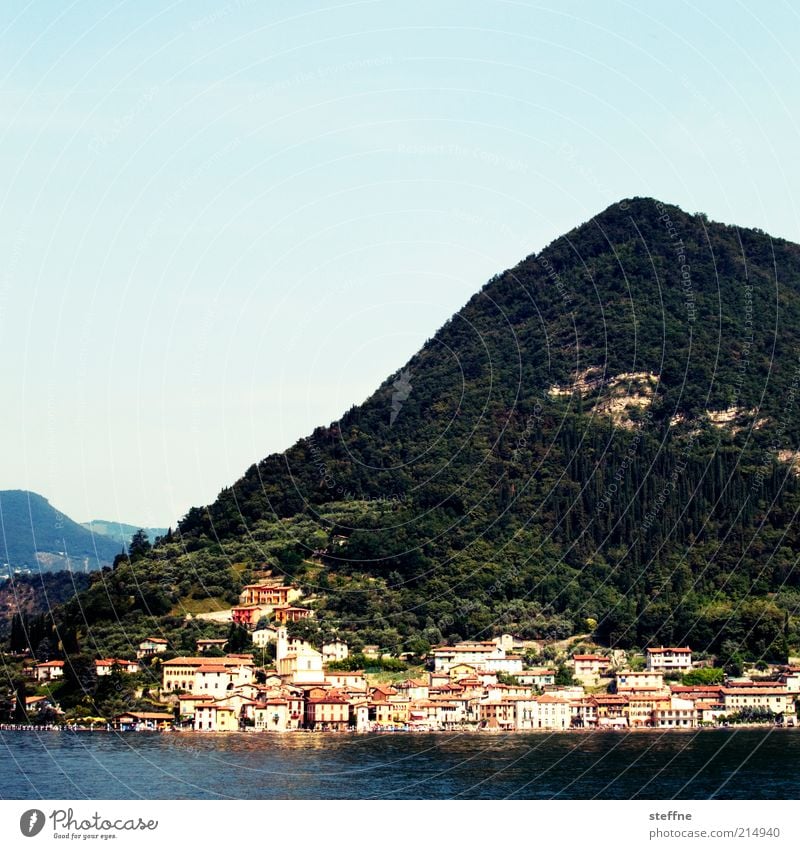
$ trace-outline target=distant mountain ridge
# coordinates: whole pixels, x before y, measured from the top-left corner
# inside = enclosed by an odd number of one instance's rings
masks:
[[[0,576],[19,570],[28,570],[32,572],[55,572],[63,570],[87,572],[110,566],[121,549],[120,543],[105,535],[94,533],[52,506],[46,498],[39,494],[24,490],[0,490]]]
[[[80,524],[93,533],[102,535],[115,540],[122,546],[128,546],[134,533],[139,530],[144,530],[151,544],[159,537],[167,534],[167,528],[143,527],[126,523],[96,519]]]

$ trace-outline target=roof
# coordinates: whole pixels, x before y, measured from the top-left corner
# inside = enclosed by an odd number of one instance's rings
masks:
[[[610,663],[611,661],[610,657],[605,656],[590,654],[573,654],[573,660],[580,661],[605,661]]]
[[[208,656],[199,657],[195,656],[182,656],[164,662],[163,667],[174,666],[195,666],[199,667],[209,665],[209,660]],[[218,658],[214,658],[216,665],[227,666],[253,665],[252,655],[229,655],[229,656]]]
[[[628,677],[631,676],[641,676],[645,677],[662,676],[664,674],[660,671],[644,670],[619,670],[617,673],[617,677],[624,676]]]
[[[53,660],[36,664],[36,668],[51,667],[63,667],[66,663],[62,660]]]
[[[170,720],[174,719],[173,714],[164,712],[136,712],[130,711],[118,715],[114,718],[119,719],[128,716],[138,719],[159,719]]]
[[[628,696],[624,695],[604,694],[599,694],[589,697],[594,700],[596,704],[628,704],[629,700]]]
[[[723,687],[721,692],[725,695],[743,695],[784,696],[789,695],[788,691],[784,688],[765,689],[765,688]]]
[[[201,674],[223,674],[227,672],[228,668],[223,665],[209,665],[205,666],[197,667],[196,673]]]
[[[445,654],[470,652],[481,653],[491,653],[497,649],[497,646],[460,646],[436,648],[432,650],[432,654]]]
[[[691,654],[691,649],[688,647],[649,647],[645,650],[650,654],[675,653],[682,654]]]
[[[167,644],[167,639],[149,637],[141,642],[148,642],[160,644]]]

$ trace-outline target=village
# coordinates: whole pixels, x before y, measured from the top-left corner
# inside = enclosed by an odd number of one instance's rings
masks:
[[[217,732],[534,731],[658,729],[677,730],[759,723],[795,728],[800,687],[800,666],[759,664],[738,677],[727,676],[693,656],[691,647],[653,646],[636,655],[621,651],[568,652],[549,665],[530,664],[532,644],[509,635],[432,647],[415,677],[395,675],[391,681],[349,666],[350,650],[344,639],[334,639],[317,648],[305,639],[291,635],[287,623],[314,615],[309,608],[291,606],[298,594],[294,587],[255,584],[244,587],[239,604],[226,613],[231,621],[248,629],[254,651],[223,654],[225,638],[198,639],[194,656],[172,656],[167,639],[152,636],[139,643],[135,659],[96,658],[94,672],[98,679],[113,675],[135,675],[145,666],[161,677],[152,710],[129,710],[104,719],[108,730]],[[57,701],[47,695],[47,686],[64,677],[65,659],[26,664],[25,672],[44,692],[26,698],[29,715],[45,708],[58,714]],[[370,646],[358,657],[380,660],[378,646]],[[256,662],[268,652],[275,662]]]

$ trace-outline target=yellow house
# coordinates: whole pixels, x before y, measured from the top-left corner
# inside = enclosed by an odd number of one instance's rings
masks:
[[[456,681],[462,678],[472,677],[475,676],[478,671],[476,667],[467,663],[461,662],[453,665],[449,668],[449,677],[451,681]]]
[[[215,704],[200,703],[196,706],[194,722],[194,731],[209,731],[222,732],[239,730],[239,723],[234,708],[226,706],[219,706]]]

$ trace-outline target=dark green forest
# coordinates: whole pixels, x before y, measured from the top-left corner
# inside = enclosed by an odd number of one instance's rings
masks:
[[[376,643],[393,652],[420,651],[440,640],[491,636],[506,630],[530,638],[553,639],[590,632],[604,645],[689,644],[722,659],[783,659],[800,644],[800,575],[797,566],[800,490],[791,455],[800,441],[800,247],[758,231],[719,224],[651,199],[636,198],[616,204],[488,283],[367,400],[286,450],[256,463],[209,506],[194,508],[164,538],[92,576],[88,590],[55,612],[54,627],[69,646],[119,652],[151,632],[167,634],[176,645],[187,645],[208,626],[183,617],[205,598],[227,606],[256,569],[268,568],[301,585],[321,631],[346,633],[353,644]]]

